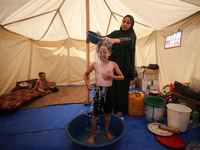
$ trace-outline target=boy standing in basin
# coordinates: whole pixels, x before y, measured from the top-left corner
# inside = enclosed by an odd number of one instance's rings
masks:
[[[124,77],[118,66],[115,62],[111,61],[108,60],[108,59],[112,52],[110,43],[105,41],[100,41],[97,45],[96,51],[98,55],[99,61],[94,62],[88,69],[84,74],[84,79],[87,86],[88,90],[92,90],[93,86],[88,82],[88,76],[94,69],[95,71],[95,80],[96,78],[95,86],[95,90],[93,98],[94,103],[93,104],[92,128],[92,132],[90,137],[88,141],[89,144],[94,144],[95,138],[96,128],[97,124],[97,120],[100,114],[102,114],[102,107],[105,114],[105,133],[110,141],[113,140],[114,136],[109,132],[109,128],[111,116],[112,108],[111,103],[112,105],[111,98],[111,88],[113,80],[122,80],[125,78]],[[114,76],[114,72],[118,75],[116,76],[115,74]]]

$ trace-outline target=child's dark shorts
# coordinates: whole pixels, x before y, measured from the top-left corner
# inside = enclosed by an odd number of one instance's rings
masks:
[[[111,99],[111,87],[105,87],[99,86],[95,86],[95,90],[93,98],[93,115],[97,116],[103,113],[103,112],[108,114],[112,112]],[[103,111],[102,113],[102,109],[103,107]]]

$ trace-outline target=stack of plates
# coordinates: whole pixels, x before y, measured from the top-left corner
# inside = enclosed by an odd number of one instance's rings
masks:
[[[181,149],[185,147],[185,141],[179,136],[175,134],[172,133],[174,132],[167,131],[159,128],[159,125],[164,125],[160,123],[149,123],[147,127],[148,127],[148,128],[152,133],[156,134],[156,138],[158,141],[166,146],[170,147],[171,148],[177,149]]]

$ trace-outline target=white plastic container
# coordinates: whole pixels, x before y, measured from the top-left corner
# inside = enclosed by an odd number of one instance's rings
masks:
[[[180,130],[180,132],[184,132],[188,130],[187,129],[189,121],[190,114],[192,110],[188,107],[180,104],[175,104],[169,103],[171,104],[167,104],[167,122],[168,126],[175,127],[175,128],[179,128]]]

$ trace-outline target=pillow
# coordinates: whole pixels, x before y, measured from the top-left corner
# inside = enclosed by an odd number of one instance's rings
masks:
[[[25,87],[29,85],[29,83],[27,82],[20,82],[22,83],[18,84],[18,86],[23,87]]]
[[[36,77],[36,79],[32,79],[23,81],[18,81],[16,85],[16,86],[20,86],[20,84],[25,82],[29,84],[30,83],[31,83],[33,88],[36,83],[37,79]]]
[[[32,79],[23,81],[19,81],[16,83],[16,87],[13,89],[12,90],[12,91],[16,91],[22,89],[27,89],[30,87],[27,85],[31,84],[32,88],[35,86],[37,79],[36,77],[36,79]]]

